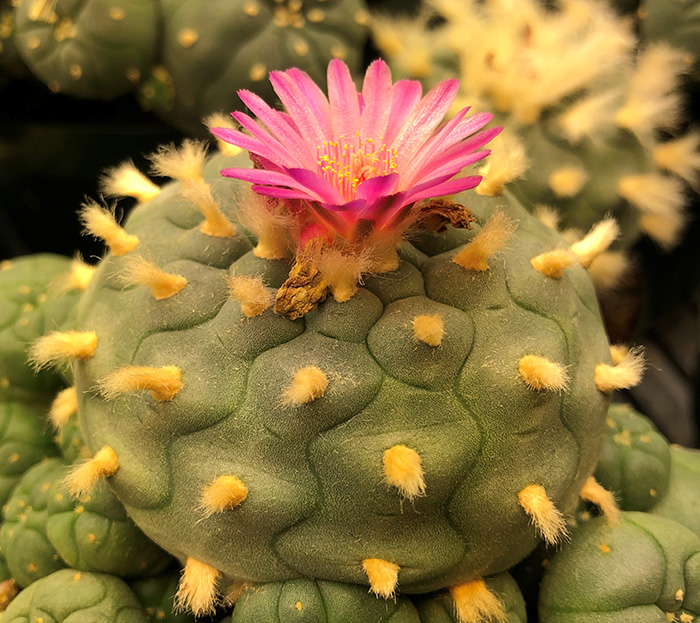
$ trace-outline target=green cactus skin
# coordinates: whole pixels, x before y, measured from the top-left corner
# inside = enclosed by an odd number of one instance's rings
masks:
[[[86,445],[79,427],[77,416],[73,415],[63,427],[57,433],[54,439],[65,462],[71,464],[90,458],[90,452]]]
[[[267,623],[272,620],[282,623],[353,623],[432,623],[432,619],[421,620],[411,601],[404,597],[391,601],[378,599],[361,586],[315,580],[301,579],[278,583],[258,585],[246,590],[237,601],[233,611],[231,623]]]
[[[37,581],[20,593],[13,601],[3,615],[3,623],[148,623],[148,618],[133,593],[123,580],[111,575],[82,572],[71,569],[63,569]]]
[[[201,0],[167,0],[162,3],[164,29],[163,64],[172,78],[174,90],[173,114],[191,125],[200,124],[203,115],[230,109],[238,89],[252,90],[269,101],[276,99],[267,79],[269,70],[297,67],[307,72],[317,83],[324,84],[327,64],[335,56],[341,56],[354,72],[359,71],[367,32],[367,14],[362,0],[210,0],[204,12]]]
[[[179,579],[179,568],[156,576],[133,581],[129,583],[130,587],[143,607],[151,623],[194,623],[195,619],[193,615],[183,611],[175,611],[174,604],[174,597],[177,591]]]
[[[648,510],[663,498],[668,488],[671,465],[671,458],[668,443],[656,430],[651,421],[634,410],[631,406],[622,404],[612,404],[608,413],[608,427],[600,458],[594,474],[599,483],[614,494],[621,509],[625,510],[642,511]]]
[[[602,517],[594,519],[575,530],[571,543],[551,558],[541,585],[539,607],[541,623],[659,623],[672,620],[684,622],[691,621],[700,613],[700,538],[676,522],[646,513],[625,512],[619,525],[609,526]]]
[[[367,584],[361,561],[376,557],[400,565],[399,584],[403,593],[424,592],[509,568],[538,544],[537,532],[518,501],[518,491],[539,482],[564,514],[575,508],[578,491],[593,469],[602,440],[609,397],[595,388],[594,368],[611,360],[590,280],[582,267],[571,268],[560,280],[546,278],[530,266],[531,257],[562,244],[561,237],[532,218],[515,200],[468,197],[469,206],[482,223],[498,204],[520,222],[518,231],[486,273],[472,274],[451,261],[478,230],[422,237],[404,254],[423,268],[405,259],[396,272],[367,278],[364,287],[345,304],[329,300],[304,318],[292,322],[267,310],[253,319],[242,316],[240,303],[227,297],[226,273],[260,275],[272,289],[281,285],[283,262],[256,259],[246,237],[212,238],[200,232],[201,215],[179,197],[179,183],[166,186],[158,197],[134,210],[124,228],[141,239],[138,251],[167,271],[185,276],[189,284],[175,296],[157,302],[145,286],[124,287],[118,275],[128,257],[106,256],[80,303],[78,329],[97,331],[99,347],[90,361],[76,364],[80,424],[92,453],[110,445],[119,459],[119,470],[108,480],[136,523],[157,543],[180,558],[190,557],[219,569],[227,578],[264,582],[304,577]],[[101,379],[124,365],[180,366],[184,386],[172,400],[159,402],[143,391],[108,400],[93,390]],[[428,495],[408,502],[383,479],[382,452],[403,443],[421,455]],[[526,354],[545,356],[565,366],[571,379],[567,391],[535,391],[518,375],[518,361]],[[198,508],[202,489],[220,475],[231,473],[245,482],[249,496],[238,508],[206,517]],[[314,364],[326,370],[330,385],[322,398],[301,407],[283,407],[282,396],[297,369]],[[410,325],[416,314],[442,314],[446,333],[439,349],[415,341]],[[225,213],[233,210],[231,184],[216,178],[216,171],[231,162],[216,158],[205,172]]]
[[[0,506],[5,504],[15,486],[29,468],[45,459],[57,455],[57,450],[51,439],[45,417],[46,409],[43,405],[27,404],[16,402],[0,402]]]
[[[61,295],[54,294],[57,280],[70,271],[70,259],[61,256],[49,254],[38,254],[3,262],[0,268],[0,401],[18,400],[29,402],[52,399],[56,391],[62,387],[61,379],[55,371],[45,370],[35,373],[27,361],[27,350],[32,342],[49,331],[60,329],[70,320],[79,293],[74,290]]]
[[[643,0],[641,8],[638,14],[640,18],[640,30],[642,39],[646,41],[664,41],[675,47],[685,50],[694,57],[696,70],[697,62],[700,57],[700,0]]]
[[[53,3],[42,0],[28,0],[19,4],[16,13],[16,25],[15,40],[20,53],[32,72],[53,90],[79,97],[108,100],[133,90],[143,74],[149,69],[155,59],[157,34],[157,20],[156,3],[151,0],[59,0]]]
[[[0,530],[0,541],[15,579],[22,587],[65,566],[86,571],[103,572],[121,576],[143,576],[160,572],[171,562],[170,558],[146,538],[127,517],[123,507],[105,483],[101,483],[84,503],[76,502],[64,487],[62,482],[70,469],[58,459],[51,459],[30,470],[20,482],[9,501],[5,515],[5,522]]]
[[[508,573],[503,573],[485,579],[486,586],[491,592],[499,597],[503,604],[505,613],[504,623],[526,623],[527,619],[525,602],[516,582]],[[441,591],[437,593],[415,599],[421,623],[460,623],[455,613],[454,603],[448,591]]]
[[[669,487],[665,495],[649,512],[663,516],[678,522],[700,536],[700,451],[676,446],[671,446],[670,450],[671,464]]]

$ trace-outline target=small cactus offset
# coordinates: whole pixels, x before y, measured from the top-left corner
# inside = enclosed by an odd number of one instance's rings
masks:
[[[638,352],[610,353],[587,268],[618,234],[613,220],[606,220],[573,245],[534,217],[507,191],[497,198],[466,192],[480,184],[480,176],[453,177],[488,154],[484,147],[501,129],[487,126],[492,115],[461,113],[437,131],[458,90],[457,80],[444,81],[423,97],[416,82],[393,83],[385,62],[372,63],[358,94],[346,65],[334,60],[328,67],[328,98],[300,69],[271,73],[271,84],[287,109],[284,116],[247,90],[240,97],[267,130],[249,114],[233,113],[246,132],[219,124],[212,131],[229,153],[209,157],[198,142],[162,149],[153,158],[155,173],[175,180],[158,188],[129,166],[114,169],[104,182],[109,194],[135,196],[140,203],[121,225],[109,210],[89,200],[81,212],[86,231],[104,240],[109,250],[82,297],[71,329],[35,343],[32,354],[41,361],[72,362],[79,425],[92,457],[74,465],[65,483],[86,510],[107,482],[141,530],[184,563],[175,603],[199,616],[241,597],[232,621],[250,623],[287,603],[290,616],[303,612],[325,623],[319,595],[333,594],[326,621],[343,620],[344,607],[359,621],[418,622],[458,621],[525,620],[520,596],[503,573],[541,543],[558,544],[567,538],[566,519],[582,496],[612,513],[615,507],[591,476],[601,447],[611,392],[637,383],[644,364]],[[59,410],[65,434],[70,409]],[[251,168],[240,148],[248,149],[256,166]],[[444,591],[415,601],[409,595]]]

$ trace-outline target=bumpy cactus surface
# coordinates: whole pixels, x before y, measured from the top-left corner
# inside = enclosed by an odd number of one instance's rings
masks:
[[[614,493],[620,506],[624,510],[646,511],[659,502],[665,495],[669,486],[669,480],[671,469],[671,455],[668,443],[657,431],[651,421],[626,404],[613,404],[609,409],[607,422],[608,427],[600,458],[595,471],[595,477],[605,488]]]
[[[156,574],[169,564],[170,558],[146,538],[127,517],[123,507],[105,483],[95,488],[89,499],[83,503],[76,502],[62,484],[69,468],[58,459],[51,459],[29,470],[19,483],[7,505],[4,522],[0,532],[0,543],[14,577],[21,586],[26,586],[38,579],[66,566],[81,570],[108,573],[121,576],[139,576]]]
[[[594,519],[575,530],[571,543],[551,559],[542,582],[540,594],[540,622],[545,623],[625,623],[630,621],[654,623],[663,621],[692,622],[700,613],[700,538],[675,521],[645,513],[625,512],[619,524],[611,527],[603,518]]]
[[[148,623],[148,618],[135,596],[123,580],[110,575],[82,572],[71,569],[63,569],[37,581],[20,593],[12,602],[3,615],[4,623],[24,623],[28,621],[51,621],[57,623],[76,621],[83,621],[93,623]]]

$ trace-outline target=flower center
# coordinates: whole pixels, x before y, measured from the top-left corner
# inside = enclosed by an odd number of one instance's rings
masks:
[[[348,138],[341,135],[337,141],[325,141],[317,147],[317,164],[324,178],[340,191],[345,200],[351,200],[355,198],[357,186],[362,182],[373,177],[388,175],[396,171],[397,167],[395,160],[396,150],[388,147],[383,143],[379,147],[372,138],[362,139],[357,131],[355,136]]]

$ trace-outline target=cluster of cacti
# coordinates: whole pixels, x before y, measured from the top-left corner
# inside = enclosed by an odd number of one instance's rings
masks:
[[[559,213],[563,227],[584,231],[610,211],[618,221],[623,233],[620,242],[627,247],[645,233],[666,249],[678,242],[685,222],[686,182],[694,185],[700,164],[700,136],[695,130],[683,135],[683,101],[679,86],[682,76],[692,69],[692,58],[687,52],[657,41],[640,48],[630,20],[618,16],[604,1],[570,0],[545,4],[537,0],[506,2],[499,0],[430,0],[418,17],[401,21],[379,14],[373,18],[373,31],[379,47],[404,74],[430,84],[456,70],[461,78],[460,100],[488,110],[498,110],[511,135],[501,146],[494,144],[494,156],[482,169],[485,179],[479,192],[499,193],[505,183],[521,177],[514,190],[528,205],[550,204]],[[622,255],[608,254],[599,260],[607,266],[606,275],[625,273],[627,263]],[[658,5],[690,5],[694,3],[663,1]],[[662,131],[674,137],[663,141]],[[599,284],[611,285],[609,278]]]
[[[298,65],[320,80],[329,60],[334,57],[344,58],[359,71],[366,34],[367,15],[361,0],[240,0],[212,3],[199,0],[160,2],[149,0],[90,1],[78,4],[64,0],[22,0],[8,16],[6,28],[14,44],[31,71],[54,91],[85,98],[108,99],[133,91],[146,109],[156,111],[183,128],[199,132],[201,117],[229,108],[239,88],[248,88],[265,97],[273,95],[265,78],[269,70]]]

